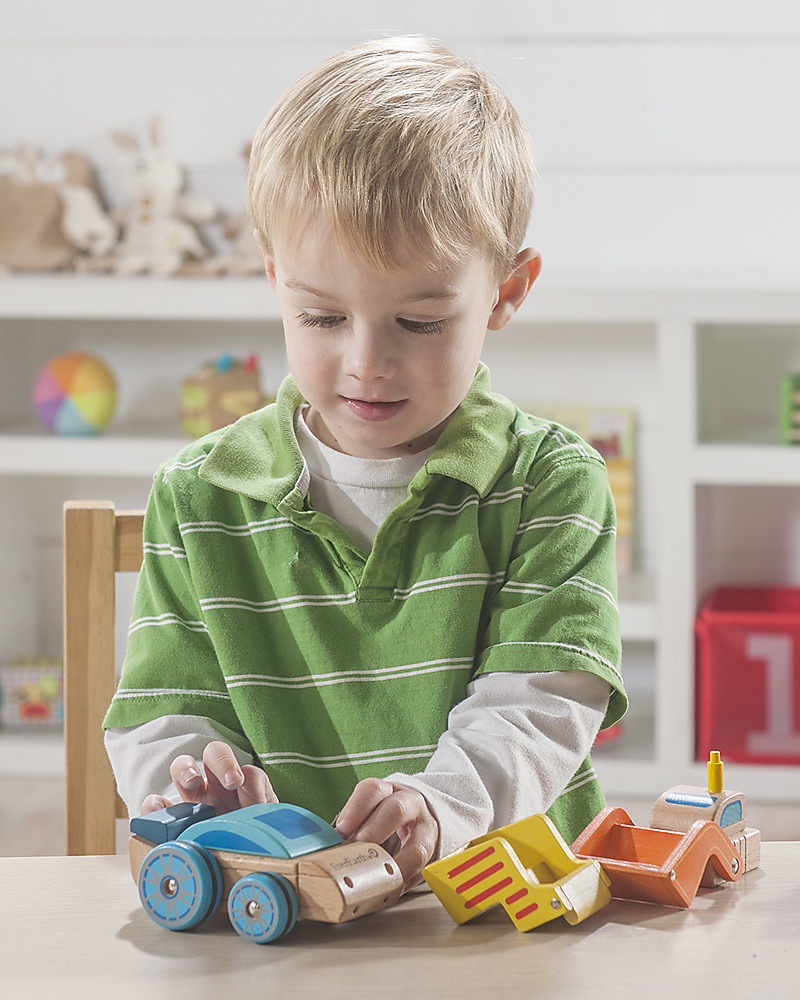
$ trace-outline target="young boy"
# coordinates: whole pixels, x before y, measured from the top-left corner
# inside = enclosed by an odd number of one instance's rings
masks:
[[[343,836],[387,844],[411,887],[426,863],[492,828],[547,809],[569,842],[604,803],[588,754],[598,730],[624,714],[614,556],[614,513],[603,462],[577,435],[523,413],[491,390],[480,357],[484,336],[508,324],[540,271],[539,253],[522,247],[531,206],[533,169],[527,133],[511,103],[483,73],[429,40],[394,38],[344,51],[298,81],[267,116],[252,145],[249,202],[283,320],[290,371],[274,404],[191,445],[158,471],[145,520],[145,554],[122,679],[106,720],[107,745],[121,793],[133,812],[159,808],[175,796],[227,808],[284,798],[334,820]]]

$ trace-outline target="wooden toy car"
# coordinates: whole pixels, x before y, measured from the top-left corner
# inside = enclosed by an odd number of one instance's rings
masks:
[[[239,936],[257,943],[273,942],[290,932],[297,920],[308,919],[337,924],[391,905],[400,898],[404,881],[395,860],[380,846],[367,843],[344,843],[334,828],[306,809],[282,803],[249,806],[217,817],[210,806],[182,803],[132,820],[128,854],[144,911],[158,925],[173,930],[186,930],[201,924],[226,900],[229,920]]]
[[[497,904],[503,907],[519,931],[526,931],[561,916],[570,924],[577,924],[609,902],[608,878],[597,862],[576,858],[547,816],[537,814],[477,838],[460,850],[426,866],[423,876],[454,921],[460,925]]]

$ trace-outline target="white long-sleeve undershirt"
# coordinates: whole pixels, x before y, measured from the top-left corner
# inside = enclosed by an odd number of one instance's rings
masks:
[[[480,676],[470,688],[467,697],[451,711],[447,728],[425,770],[412,775],[394,773],[386,778],[417,789],[426,798],[440,825],[440,854],[445,854],[488,830],[549,808],[589,751],[601,723],[610,693],[607,683],[586,672],[549,672],[545,673],[499,673]],[[233,747],[240,765],[256,761],[237,744],[235,735],[198,716],[167,716],[135,727],[108,730],[105,742],[121,795],[131,815],[137,815],[145,796],[155,793],[178,799],[168,769],[174,758],[185,753],[199,761],[208,742],[222,739]]]

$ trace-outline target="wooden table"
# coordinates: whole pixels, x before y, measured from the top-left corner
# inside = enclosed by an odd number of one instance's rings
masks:
[[[380,1000],[563,998],[637,998],[773,1000],[800,996],[800,842],[765,844],[761,867],[734,884],[701,891],[688,911],[617,900],[575,928],[559,920],[521,935],[500,910],[457,928],[431,893],[410,895],[394,908],[341,926],[301,923],[282,943],[260,946],[246,943],[218,918],[195,931],[176,933],[159,929],[141,910],[125,857],[0,859],[0,995],[11,1000],[96,1000],[180,1000],[199,997],[284,1000],[373,998]]]

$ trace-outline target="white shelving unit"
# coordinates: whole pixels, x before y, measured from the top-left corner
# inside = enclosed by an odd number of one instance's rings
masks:
[[[655,797],[673,783],[704,783],[705,767],[694,762],[693,621],[699,598],[714,583],[800,583],[800,450],[777,445],[777,375],[800,368],[800,289],[753,287],[748,290],[691,285],[611,287],[587,277],[557,286],[542,279],[509,331],[489,337],[485,354],[496,388],[524,405],[585,402],[631,406],[638,414],[635,572],[619,582],[626,672],[632,703],[622,740],[597,751],[595,761],[609,795]],[[144,506],[155,466],[185,443],[177,421],[177,385],[197,363],[224,352],[259,354],[264,389],[274,391],[285,371],[280,322],[267,282],[260,279],[162,280],[59,275],[0,278],[0,573],[0,658],[60,652],[60,516],[62,500],[72,497],[110,498],[122,506]],[[36,373],[49,356],[75,349],[94,351],[107,360],[121,382],[118,415],[109,433],[95,439],[62,439],[43,433],[32,413],[28,396]],[[754,800],[800,800],[800,768],[729,766],[728,783],[745,789]],[[35,744],[32,770],[56,774],[61,768],[60,741],[0,734],[0,773]],[[770,516],[759,520],[748,515],[763,504]]]

